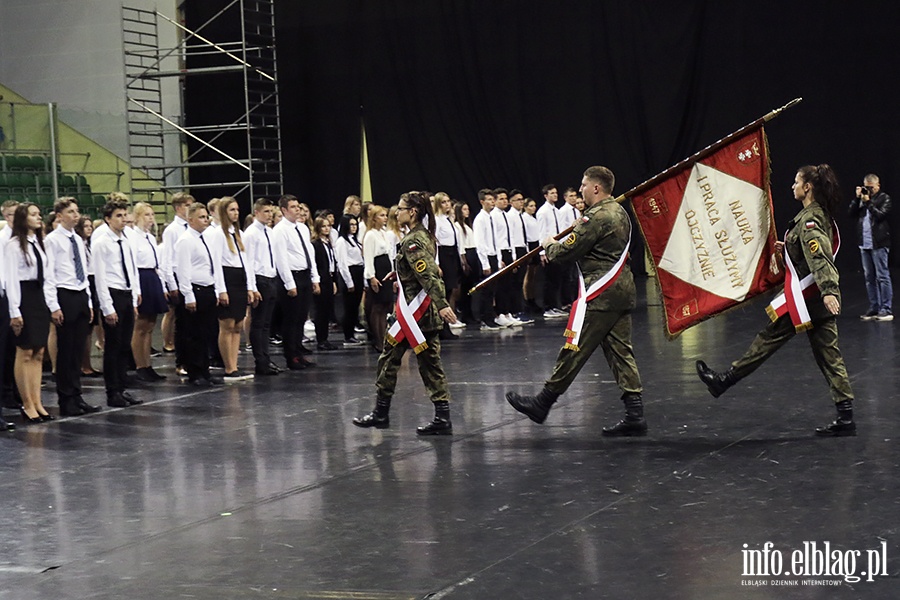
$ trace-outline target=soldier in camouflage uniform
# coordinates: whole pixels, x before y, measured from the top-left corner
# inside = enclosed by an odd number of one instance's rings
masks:
[[[822,436],[840,436],[855,435],[856,429],[852,413],[853,394],[838,342],[838,332],[835,316],[840,313],[839,275],[833,260],[831,215],[833,215],[840,198],[836,177],[828,165],[802,167],[797,173],[793,187],[794,197],[803,203],[803,208],[790,223],[783,250],[787,251],[800,279],[812,273],[821,294],[806,299],[811,322],[806,330],[815,360],[829,385],[832,399],[837,409],[837,420],[816,430],[816,434]],[[722,374],[713,371],[700,359],[696,364],[698,374],[714,397],[718,397],[738,381],[751,373],[795,335],[796,330],[789,313],[785,313],[772,322],[758,334],[744,355],[733,363],[730,369]]]
[[[409,233],[401,240],[395,266],[396,274],[402,286],[405,299],[409,303],[424,289],[430,299],[430,304],[417,322],[425,338],[425,344],[417,350],[416,356],[421,377],[434,405],[435,415],[432,421],[416,430],[419,435],[450,435],[452,431],[449,409],[450,393],[440,356],[440,333],[444,322],[455,323],[456,317],[446,298],[443,282],[435,261],[436,243],[434,235],[435,219],[427,193],[413,191],[403,195],[398,206],[398,225],[409,227]],[[389,409],[396,385],[398,371],[405,353],[411,346],[407,337],[399,341],[386,334],[384,348],[378,360],[376,383],[377,396],[375,409],[365,416],[352,419],[358,427],[385,428],[389,426]],[[422,224],[427,216],[428,230]]]
[[[568,343],[559,352],[554,370],[538,396],[524,396],[510,391],[505,396],[511,405],[537,423],[543,423],[552,405],[568,388],[597,347],[601,347],[611,370],[623,394],[626,411],[625,418],[612,426],[603,428],[602,434],[609,436],[638,436],[646,434],[647,426],[643,415],[642,386],[631,342],[632,319],[631,312],[635,305],[635,287],[632,274],[626,260],[621,271],[610,287],[588,303],[578,348],[570,348]],[[631,221],[625,209],[611,197],[615,177],[609,169],[598,166],[589,168],[584,174],[581,189],[587,209],[571,234],[560,244],[550,237],[542,241],[548,261],[562,263],[577,262],[583,274],[586,288],[612,270],[624,252],[631,236]]]

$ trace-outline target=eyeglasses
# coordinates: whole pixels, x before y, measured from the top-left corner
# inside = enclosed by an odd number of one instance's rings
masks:
[[[397,211],[409,211],[410,209],[410,207],[402,207],[398,206]]]

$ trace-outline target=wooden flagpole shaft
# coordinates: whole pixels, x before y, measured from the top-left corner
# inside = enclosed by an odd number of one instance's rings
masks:
[[[687,158],[668,168],[616,198],[616,202],[622,202],[632,196],[652,187],[664,178],[693,164],[714,153],[748,131],[780,115],[783,111],[800,103],[803,98],[796,98],[783,106],[772,111],[708,146]],[[520,266],[535,255],[541,252],[543,248],[539,246],[525,255],[480,282],[470,290],[470,294],[486,286],[491,282]],[[571,226],[553,237],[558,240],[566,236],[574,229],[575,225]]]

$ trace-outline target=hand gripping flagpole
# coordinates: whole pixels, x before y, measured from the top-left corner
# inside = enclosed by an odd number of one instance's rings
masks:
[[[800,103],[803,98],[796,98],[779,108],[775,109],[674,165],[626,192],[615,199],[619,203],[654,186],[661,180],[709,156],[728,144],[735,139],[740,137],[749,131],[777,117],[784,111]],[[526,263],[544,249],[539,246],[475,285],[469,292],[469,295],[483,288],[503,276]],[[562,239],[574,230],[575,224],[553,236],[556,241]]]

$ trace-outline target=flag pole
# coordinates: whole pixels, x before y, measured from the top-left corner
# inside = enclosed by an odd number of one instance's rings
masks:
[[[784,111],[800,103],[803,99],[798,97],[779,108],[775,109],[697,152],[626,192],[615,199],[619,203],[654,186],[661,180],[705,158],[751,130],[777,117]],[[544,249],[539,246],[508,265],[489,276],[470,289],[469,295],[481,289],[502,276],[526,263]],[[553,237],[556,240],[562,239],[574,230],[574,224]]]

